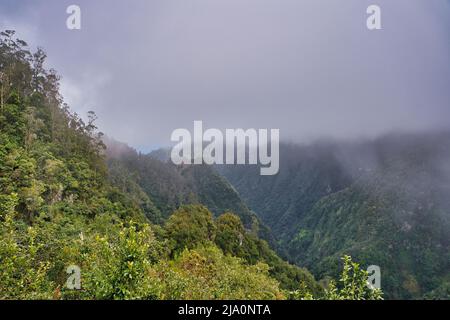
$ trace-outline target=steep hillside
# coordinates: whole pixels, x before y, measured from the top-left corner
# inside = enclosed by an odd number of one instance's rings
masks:
[[[136,194],[144,193],[150,198],[164,219],[181,206],[187,204],[202,204],[208,207],[216,216],[225,212],[233,212],[239,216],[246,228],[257,232],[264,231],[256,215],[249,210],[238,194],[226,180],[211,167],[206,165],[191,165],[177,166],[168,161],[163,161],[153,153],[148,155],[141,154],[124,144],[109,139],[105,139],[108,146],[107,153],[110,176],[115,185],[123,186],[123,190]],[[149,214],[150,218],[157,213],[151,210]],[[161,150],[158,154],[165,153]]]
[[[295,297],[324,297],[324,292],[307,270],[289,264],[276,255],[250,228],[259,229],[257,220],[223,178],[207,167],[189,168],[173,168],[160,161],[134,154],[127,160],[112,160],[110,172],[107,166],[103,140],[95,125],[96,115],[91,111],[86,122],[68,109],[59,93],[59,78],[55,72],[44,69],[45,54],[41,49],[32,54],[24,41],[15,38],[13,31],[0,32],[0,299],[271,299],[285,299],[295,292]],[[216,217],[203,205],[184,205],[193,202],[204,202],[216,212],[225,214]],[[362,288],[363,297],[379,297],[379,293]],[[246,227],[238,216],[228,211],[234,211],[240,215]],[[361,273],[359,280],[367,276]]]
[[[280,174],[274,177],[260,177],[255,168],[243,167],[221,167],[221,171],[236,188],[249,205],[272,230],[284,255],[297,264],[308,267],[320,278],[336,274],[336,257],[346,253],[355,256],[369,264],[380,265],[382,272],[382,286],[389,298],[418,298],[432,290],[444,287],[449,275],[450,257],[450,192],[450,134],[446,133],[390,135],[373,141],[358,143],[320,143],[308,146],[283,145],[281,152]]]

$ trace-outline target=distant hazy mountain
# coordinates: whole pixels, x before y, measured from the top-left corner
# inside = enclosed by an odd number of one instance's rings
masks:
[[[252,210],[271,228],[282,253],[290,260],[313,271],[318,278],[337,274],[338,257],[348,253],[367,263],[381,266],[383,291],[391,298],[448,297],[450,289],[450,134],[446,133],[389,135],[372,141],[353,143],[321,142],[306,146],[282,145],[280,152],[280,173],[275,176],[259,176],[259,168],[251,166],[222,166],[218,169],[233,185]]]
[[[275,242],[268,228],[262,224],[256,214],[249,209],[229,182],[212,167],[205,165],[185,165],[177,166],[166,160],[167,150],[162,149],[147,155],[140,154],[125,144],[114,141],[110,139],[104,139],[107,146],[107,161],[109,169],[109,176],[114,186],[118,188],[139,204],[149,219],[153,222],[163,225],[177,209],[183,206],[193,204],[200,204],[206,206],[216,217],[224,213],[230,212],[236,214],[241,220],[246,230],[240,244],[232,254],[240,257],[251,263],[261,260],[266,262],[271,268],[270,272],[280,283],[283,288],[293,290],[297,289],[300,284],[315,293],[322,291],[308,270],[289,264],[281,259],[269,246],[275,247]],[[227,238],[225,242],[225,246],[232,246],[235,239]]]
[[[216,215],[229,211],[238,215],[247,228],[264,235],[268,240],[267,230],[259,224],[259,220],[255,214],[251,212],[228,181],[218,173],[213,167],[204,165],[185,165],[177,166],[168,161],[167,150],[163,149],[145,155],[137,152],[125,144],[107,139],[108,165],[111,179],[125,191],[134,194],[146,194],[144,203],[151,202],[145,206],[149,208],[148,215],[151,220],[166,218],[183,204],[203,204]]]

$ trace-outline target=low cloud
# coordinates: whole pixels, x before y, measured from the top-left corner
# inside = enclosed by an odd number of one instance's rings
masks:
[[[415,131],[449,127],[450,121],[450,41],[450,7],[448,1],[376,0],[382,11],[382,30],[370,31],[366,28],[366,9],[373,1],[351,0],[347,1],[203,0],[184,1],[180,0],[130,1],[82,0],[76,1],[82,10],[82,31],[70,31],[65,27],[66,9],[73,1],[19,1],[5,0],[0,5],[0,28],[18,29],[20,36],[32,44],[44,47],[49,55],[49,64],[62,74],[62,92],[73,109],[81,114],[92,109],[99,113],[101,129],[111,136],[143,149],[168,144],[172,130],[179,128],[192,128],[194,120],[202,120],[208,128],[279,128],[283,139],[301,141],[327,136],[338,138],[371,137],[395,130]]]

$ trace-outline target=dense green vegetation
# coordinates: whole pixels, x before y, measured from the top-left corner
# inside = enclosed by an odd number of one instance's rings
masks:
[[[208,207],[216,216],[227,211],[231,211],[237,214],[248,229],[259,230],[257,217],[251,212],[225,179],[208,165],[184,166],[177,166],[168,161],[157,158],[151,154],[147,155],[140,154],[126,145],[107,138],[108,147],[107,153],[111,179],[117,185],[122,186],[122,190],[128,193],[136,193],[136,187],[151,198],[159,213],[163,218],[167,218],[171,213],[182,205],[189,204],[202,204]]]
[[[290,261],[307,268],[319,279],[338,275],[338,258],[348,253],[360,261],[381,266],[382,288],[388,298],[448,298],[450,259],[450,200],[448,196],[450,189],[450,134],[444,132],[385,136],[370,142],[354,143],[319,143],[308,146],[282,145],[280,171],[276,177],[261,177],[256,168],[242,167],[219,168],[250,206],[272,230],[278,241],[279,252]]]
[[[105,159],[105,145],[95,125],[96,116],[91,111],[86,122],[71,112],[59,94],[59,79],[55,72],[44,69],[45,53],[41,50],[31,54],[25,42],[14,38],[14,31],[4,31],[0,38],[0,299],[275,299],[336,298],[357,299],[380,298],[380,293],[366,288],[367,273],[358,271],[358,265],[346,260],[343,275],[352,274],[352,282],[345,276],[338,286],[330,285],[328,290],[321,288],[307,270],[289,264],[276,255],[265,241],[257,237],[261,230],[258,220],[246,207],[232,188],[210,168],[175,168],[161,161],[148,158],[131,164],[122,159],[110,158],[108,169]],[[81,290],[70,289],[66,286],[68,266],[79,266],[81,273]]]

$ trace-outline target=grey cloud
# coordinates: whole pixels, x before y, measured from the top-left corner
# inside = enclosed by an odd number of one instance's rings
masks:
[[[449,127],[450,121],[450,6],[448,1],[402,0],[295,1],[287,0],[200,0],[108,1],[104,0],[52,1],[7,1],[0,3],[0,27],[16,28],[35,45],[43,46],[49,54],[49,64],[63,75],[62,90],[72,108],[80,113],[93,109],[99,114],[101,128],[109,135],[143,149],[167,144],[172,130],[182,127],[191,128],[194,120],[203,120],[208,127],[227,128],[280,128],[282,138],[301,141],[324,136],[339,138],[374,136],[394,130],[420,130]],[[82,31],[70,31],[65,28],[65,8],[74,1],[82,8]],[[382,9],[383,30],[369,32],[365,26],[367,5],[377,3]]]

